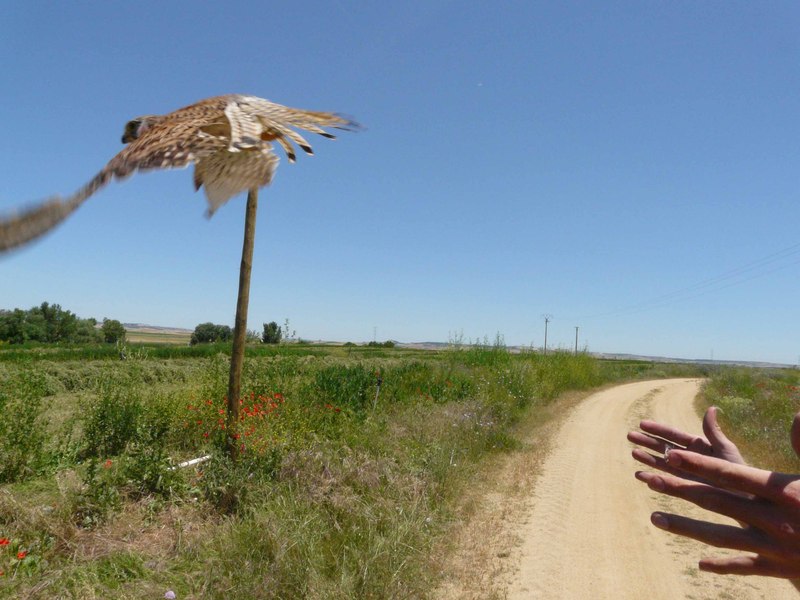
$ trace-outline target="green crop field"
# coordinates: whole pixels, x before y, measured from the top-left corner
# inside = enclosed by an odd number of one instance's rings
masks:
[[[0,596],[15,598],[160,598],[170,589],[180,598],[426,598],[440,575],[432,553],[458,516],[457,500],[486,457],[520,448],[513,428],[520,418],[551,403],[563,392],[638,377],[697,374],[688,367],[599,361],[583,354],[512,354],[498,344],[434,352],[355,347],[254,346],[248,349],[240,405],[240,460],[233,464],[222,451],[226,436],[224,407],[229,361],[225,346],[128,346],[125,359],[99,348],[0,348]],[[209,459],[191,467],[175,468],[179,462],[208,455]]]

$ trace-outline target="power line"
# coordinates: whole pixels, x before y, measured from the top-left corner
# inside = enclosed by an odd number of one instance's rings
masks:
[[[800,253],[800,242],[760,258],[754,261],[682,288],[624,307],[605,312],[582,316],[577,318],[580,320],[636,313],[695,298],[706,294],[723,290],[773,273],[795,265],[800,264],[800,260],[778,265],[766,270],[759,270],[799,253]]]

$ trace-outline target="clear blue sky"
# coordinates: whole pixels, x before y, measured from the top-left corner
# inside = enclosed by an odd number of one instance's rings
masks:
[[[73,193],[119,151],[123,124],[135,115],[167,112],[211,95],[246,92],[296,107],[339,111],[357,118],[367,130],[331,141],[315,138],[316,156],[280,165],[274,184],[260,195],[249,326],[286,318],[303,338],[358,341],[379,340],[444,341],[462,333],[465,340],[504,335],[507,344],[543,344],[544,314],[551,314],[548,343],[571,349],[578,325],[581,346],[597,351],[797,363],[800,352],[800,5],[792,2],[345,2],[212,2],[63,3],[7,0],[0,5],[1,211],[58,193]],[[29,307],[47,299],[82,316],[191,328],[201,322],[233,323],[245,201],[236,198],[206,221],[203,195],[193,193],[189,170],[142,174],[105,188],[56,231],[34,245],[0,259],[0,308]]]

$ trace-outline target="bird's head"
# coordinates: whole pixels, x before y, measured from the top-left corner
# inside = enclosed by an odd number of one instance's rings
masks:
[[[146,131],[161,119],[161,117],[153,115],[147,115],[138,117],[126,123],[122,137],[122,143],[127,144],[137,139]]]

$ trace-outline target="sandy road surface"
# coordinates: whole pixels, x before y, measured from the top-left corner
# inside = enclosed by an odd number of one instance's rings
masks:
[[[699,557],[723,552],[658,530],[649,524],[649,514],[655,510],[678,511],[701,518],[714,518],[708,513],[680,501],[655,494],[632,476],[637,464],[630,456],[631,448],[624,435],[643,418],[653,418],[699,434],[703,430],[692,406],[699,384],[698,380],[676,379],[628,384],[599,392],[579,404],[557,434],[534,489],[534,496],[519,531],[522,541],[517,572],[507,591],[511,599],[701,599],[767,599],[800,598],[800,593],[788,582],[767,578],[745,578],[707,574],[696,570]]]

